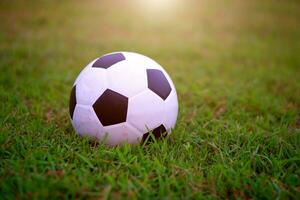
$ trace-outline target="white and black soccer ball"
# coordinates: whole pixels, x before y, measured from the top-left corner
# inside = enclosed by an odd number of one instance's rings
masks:
[[[76,79],[71,92],[69,108],[72,125],[77,132],[83,136],[89,136],[100,140],[104,140],[106,144],[113,146],[124,143],[134,144],[142,142],[148,137],[150,130],[157,139],[170,133],[175,126],[178,110],[178,103],[176,91],[173,83],[166,71],[157,63],[148,57],[136,53],[126,52],[115,52],[103,56],[94,60],[85,67]]]

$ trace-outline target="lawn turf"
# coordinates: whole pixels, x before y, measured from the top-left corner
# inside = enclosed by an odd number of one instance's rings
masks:
[[[161,9],[142,5],[135,0],[125,2],[120,0],[106,1],[25,1],[5,0],[0,2],[0,187],[0,199],[87,198],[173,199],[218,198],[300,199],[300,2],[295,0],[278,1],[272,0],[259,0],[247,1],[233,0],[219,1],[215,0],[183,1],[177,6]],[[179,99],[179,114],[176,127],[169,139],[145,146],[108,148],[101,144],[97,145],[76,135],[71,125],[68,114],[68,99],[73,82],[80,71],[89,61],[103,54],[121,50],[139,52],[156,60],[168,71],[176,86]]]

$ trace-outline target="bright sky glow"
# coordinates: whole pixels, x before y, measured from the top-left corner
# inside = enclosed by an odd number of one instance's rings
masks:
[[[160,17],[167,17],[171,15],[176,12],[177,9],[180,8],[181,4],[183,0],[135,0],[134,2],[137,4],[141,12],[142,12],[146,15],[150,15],[150,16],[155,18]]]

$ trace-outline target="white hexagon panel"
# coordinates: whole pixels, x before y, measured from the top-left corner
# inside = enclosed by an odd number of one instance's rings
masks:
[[[80,74],[80,76],[76,84],[76,93],[77,103],[79,104],[88,105],[92,105],[106,89],[108,85],[107,84],[107,80],[106,70],[102,69],[94,68],[88,68],[84,73]]]
[[[129,123],[125,122],[125,123],[118,124],[110,126],[105,127],[104,130],[104,131],[107,135],[106,141],[105,142],[111,146],[115,146],[119,144],[125,143],[134,144],[139,144],[143,137],[143,134],[131,125]]]
[[[103,127],[99,121],[96,114],[93,109],[92,107],[84,105],[76,105],[75,109],[74,110],[72,123],[74,127],[81,136],[90,136],[94,138],[99,138],[104,136],[103,133],[104,130]]]
[[[127,62],[124,61],[116,64],[108,69],[107,70],[107,76],[109,89],[121,93],[129,98],[147,89],[147,83],[145,80],[147,79],[147,75],[145,72],[146,69],[141,65],[135,65],[134,62],[126,61]]]
[[[154,129],[160,125],[164,122],[165,116],[164,101],[157,95],[151,91],[147,90],[143,92],[129,99],[128,115],[127,113],[128,119],[126,120],[140,131],[144,133],[146,133],[150,130]]]

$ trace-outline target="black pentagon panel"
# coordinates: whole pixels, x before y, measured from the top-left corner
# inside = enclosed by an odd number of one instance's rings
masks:
[[[155,69],[147,69],[148,88],[158,95],[159,96],[164,100],[168,97],[171,91],[171,87],[168,81],[162,71]]]
[[[97,100],[93,105],[93,108],[98,118],[102,124],[103,126],[107,126],[116,124],[121,123],[126,121],[127,115],[128,102],[128,98],[120,94],[109,89],[107,89]]]
[[[153,135],[157,140],[163,138],[167,136],[167,132],[165,127],[162,125],[160,125],[160,126],[156,128],[151,131]],[[153,140],[151,136],[149,138],[150,132],[148,132],[144,134],[142,138],[142,141],[140,142],[144,143],[146,141],[147,143],[152,142],[153,142]]]
[[[121,53],[113,53],[115,54],[111,54],[100,57],[93,65],[92,67],[100,68],[104,68],[106,69],[115,64],[123,60],[125,60],[125,58],[123,54]]]
[[[71,119],[73,118],[73,115],[76,104],[77,103],[76,98],[76,85],[74,86],[73,87],[71,91],[69,103],[69,111]]]

